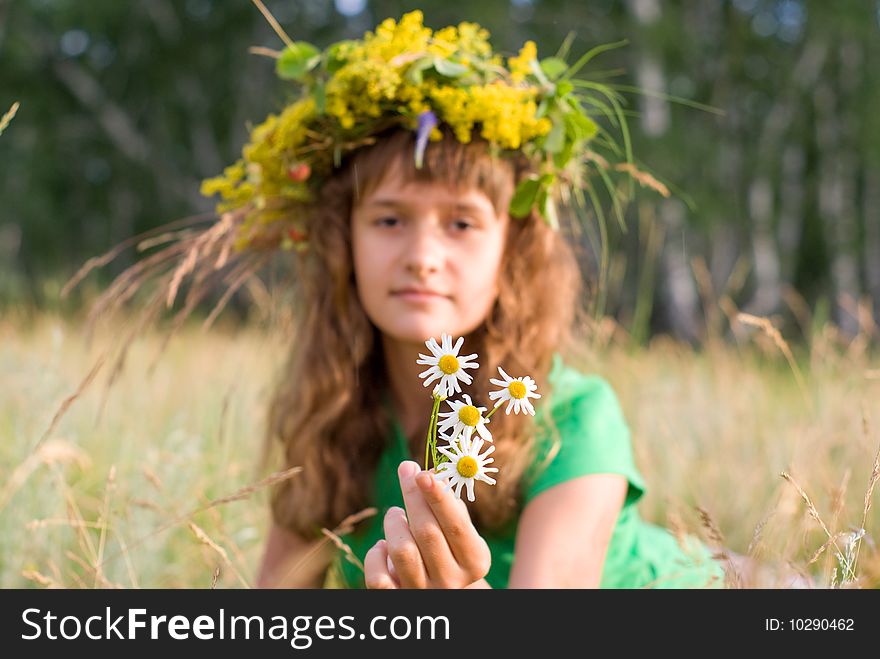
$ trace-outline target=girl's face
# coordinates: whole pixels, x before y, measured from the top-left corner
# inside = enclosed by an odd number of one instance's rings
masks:
[[[352,240],[355,277],[360,300],[369,318],[387,337],[401,342],[420,343],[443,332],[458,336],[468,334],[479,326],[490,312],[498,291],[497,284],[509,220],[507,214],[497,215],[490,199],[478,189],[454,189],[438,183],[402,182],[397,166],[393,166],[374,189],[352,211]]]

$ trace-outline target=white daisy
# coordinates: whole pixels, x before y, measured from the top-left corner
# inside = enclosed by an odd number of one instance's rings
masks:
[[[483,438],[488,441],[493,441],[491,433],[485,425],[489,422],[483,415],[487,408],[474,406],[469,395],[463,394],[464,402],[447,400],[447,404],[452,408],[450,412],[441,412],[438,417],[445,417],[438,421],[438,431],[452,443],[460,434],[469,441],[475,430]]]
[[[462,486],[467,486],[468,501],[474,502],[474,481],[480,480],[491,485],[496,483],[495,479],[486,474],[490,472],[498,472],[497,467],[488,467],[495,459],[488,457],[495,449],[495,445],[490,446],[482,455],[478,454],[484,444],[483,440],[477,437],[472,441],[464,439],[459,442],[453,442],[447,447],[439,447],[439,451],[449,458],[448,462],[441,463],[436,470],[436,478],[447,480],[446,489],[454,488],[455,495],[460,499]]]
[[[515,413],[519,414],[521,409],[525,412],[535,416],[535,410],[528,398],[538,398],[542,396],[536,393],[537,385],[531,377],[527,376],[512,379],[499,365],[498,369],[504,380],[493,378],[489,380],[493,384],[503,387],[503,389],[489,393],[490,400],[499,399],[494,407],[496,408],[505,402],[510,401],[504,413],[509,414],[512,408]]]
[[[454,393],[461,393],[460,380],[469,385],[472,381],[472,376],[466,373],[463,369],[480,367],[477,363],[470,361],[478,357],[476,353],[465,356],[459,356],[458,353],[464,341],[464,337],[460,337],[453,348],[451,336],[444,333],[441,337],[442,344],[438,344],[433,337],[425,343],[431,352],[431,356],[420,354],[417,363],[431,366],[418,376],[421,378],[428,376],[423,385],[427,386],[436,379],[441,378],[438,385],[440,396],[449,397]]]

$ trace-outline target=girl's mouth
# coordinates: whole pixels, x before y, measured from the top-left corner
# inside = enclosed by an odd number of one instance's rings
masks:
[[[414,302],[427,302],[436,300],[447,299],[447,296],[441,294],[431,290],[425,289],[401,289],[392,292],[392,295],[404,300]]]

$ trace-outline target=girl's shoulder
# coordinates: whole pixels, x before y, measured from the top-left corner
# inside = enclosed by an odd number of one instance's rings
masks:
[[[592,402],[594,407],[598,404],[604,407],[619,408],[617,397],[611,384],[603,377],[594,373],[590,373],[575,367],[564,360],[560,353],[556,352],[553,356],[551,368],[548,375],[549,395],[544,407],[550,409],[555,414],[562,408],[572,408],[577,403]]]
[[[644,490],[644,482],[635,464],[631,442],[630,431],[615,391],[608,381],[599,375],[585,372],[567,363],[556,352],[548,377],[546,399],[536,409],[536,447],[535,458],[526,481],[525,498],[530,499],[551,486],[584,475],[599,473],[614,473],[623,475],[629,480],[628,504],[640,498]]]

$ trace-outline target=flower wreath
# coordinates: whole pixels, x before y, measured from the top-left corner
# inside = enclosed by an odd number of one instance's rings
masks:
[[[573,77],[593,56],[607,47],[595,48],[570,67],[565,61],[570,38],[556,56],[538,60],[535,42],[527,41],[517,55],[506,59],[492,50],[486,29],[467,21],[435,31],[424,26],[422,11],[407,12],[399,22],[389,18],[359,40],[340,41],[321,51],[309,43],[292,41],[258,2],[287,47],[279,52],[260,48],[255,51],[275,58],[277,75],[302,86],[299,98],[255,127],[238,161],[225,169],[222,175],[204,181],[201,190],[205,196],[220,195],[219,212],[247,207],[235,245],[238,250],[255,247],[307,248],[308,239],[307,210],[321,186],[348,153],[375,140],[375,135],[397,125],[416,131],[415,164],[420,168],[427,141],[440,139],[440,124],[446,124],[460,142],[467,143],[479,134],[496,154],[518,152],[530,158],[536,173],[517,184],[509,209],[511,216],[522,219],[534,208],[553,228],[558,227],[556,199],[568,200],[586,186],[591,193],[585,169],[592,165],[610,188],[608,160],[592,148],[597,142],[617,160],[626,160],[615,168],[646,177],[632,166],[625,123],[617,95],[607,86]],[[622,132],[628,148],[621,151],[585,109],[584,102],[610,117]]]

